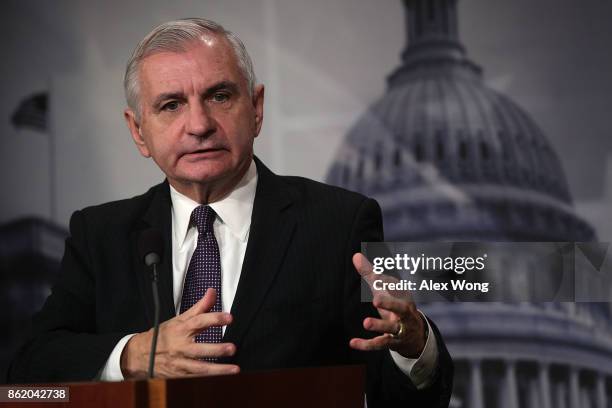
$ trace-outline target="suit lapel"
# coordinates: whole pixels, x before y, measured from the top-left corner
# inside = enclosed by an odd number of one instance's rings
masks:
[[[232,342],[238,346],[244,337],[254,317],[258,311],[281,266],[286,250],[290,243],[296,224],[296,218],[294,212],[293,200],[289,193],[287,185],[269,170],[256,158],[258,173],[258,180],[247,247],[237,290],[231,310],[234,322],[228,326],[223,341]]]
[[[161,263],[158,267],[158,284],[160,300],[160,321],[162,322],[175,316],[175,309],[173,301],[172,256],[172,245],[171,236],[172,232],[171,221],[171,203],[168,183],[166,181],[154,188],[153,195],[149,206],[141,220],[131,232],[130,239],[133,269],[136,273],[140,291],[145,303],[145,307],[151,326],[153,323],[154,307],[152,295],[152,289],[150,277],[150,270],[144,264],[138,253],[138,243],[140,235],[146,228],[154,228],[160,231],[164,240],[164,250]]]

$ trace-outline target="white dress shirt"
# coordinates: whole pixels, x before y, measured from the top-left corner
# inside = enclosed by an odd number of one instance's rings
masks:
[[[222,309],[225,313],[230,311],[235,296],[247,245],[258,177],[255,163],[252,162],[246,174],[233,191],[226,197],[209,205],[217,215],[213,225],[214,233],[218,243],[220,253],[222,280]],[[185,277],[191,257],[197,245],[197,228],[190,224],[191,213],[200,204],[180,193],[170,186],[170,191],[172,206],[172,239],[173,295],[175,310],[179,311]],[[435,372],[438,354],[435,336],[430,327],[425,349],[417,359],[408,359],[391,350],[391,355],[395,363],[411,380],[416,387],[420,389],[427,386],[431,381]],[[124,379],[120,367],[120,356],[127,342],[135,333],[122,338],[116,345],[99,375],[99,379],[105,381],[120,381]]]

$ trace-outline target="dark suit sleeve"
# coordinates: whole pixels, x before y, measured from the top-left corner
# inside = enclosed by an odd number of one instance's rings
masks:
[[[431,326],[436,336],[439,355],[436,376],[431,385],[422,390],[417,390],[410,380],[396,365],[393,361],[388,350],[363,352],[353,351],[353,360],[367,363],[366,395],[369,408],[393,406],[428,407],[448,407],[452,390],[453,364],[442,339],[441,335],[435,325],[430,321]],[[345,295],[346,299],[344,312],[345,316],[346,328],[350,338],[355,337],[370,338],[375,335],[365,330],[362,325],[363,319],[367,316],[379,317],[377,312],[370,302],[361,302],[361,280],[352,263],[352,254],[361,251],[361,242],[379,242],[384,240],[383,233],[381,210],[376,201],[366,198],[362,203],[356,214],[351,233],[346,256],[348,260],[346,267]]]
[[[105,363],[115,345],[126,333],[114,333],[96,334],[96,308],[95,283],[87,245],[87,230],[83,213],[75,212],[71,218],[70,225],[71,236],[67,239],[58,280],[40,312],[34,316],[32,334],[24,346],[18,351],[9,368],[9,383],[20,383],[58,381],[93,380]]]

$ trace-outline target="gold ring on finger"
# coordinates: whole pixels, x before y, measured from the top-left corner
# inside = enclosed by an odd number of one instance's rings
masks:
[[[399,327],[397,332],[391,334],[392,338],[397,339],[403,337],[403,336],[406,332],[406,327],[404,323],[400,320],[399,322],[398,320]]]

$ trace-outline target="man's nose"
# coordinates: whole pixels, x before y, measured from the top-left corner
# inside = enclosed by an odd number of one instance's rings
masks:
[[[215,131],[216,122],[210,111],[206,105],[202,103],[193,103],[189,104],[188,115],[186,119],[186,129],[187,133],[194,136],[203,137]]]

